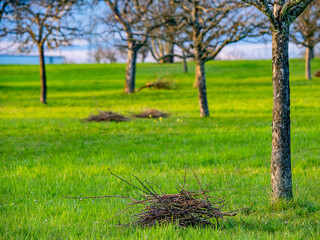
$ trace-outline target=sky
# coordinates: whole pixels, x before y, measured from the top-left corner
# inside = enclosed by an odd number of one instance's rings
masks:
[[[236,60],[247,59],[251,60],[260,59],[271,59],[272,53],[272,47],[271,43],[238,43],[226,46],[219,54],[216,59],[223,60]],[[89,44],[84,43],[83,44],[70,47],[59,50],[55,50],[47,51],[47,55],[60,56],[64,56],[67,62],[72,63],[87,63],[92,61],[92,57],[90,60]],[[289,52],[290,58],[302,58],[303,49],[299,48],[294,44],[290,43],[289,48]],[[155,61],[149,53],[149,55],[146,60],[146,62],[153,62]],[[118,62],[125,62],[127,59],[121,58]],[[96,51],[93,48],[92,52]]]
[[[217,60],[238,60],[247,59],[251,60],[260,59],[271,59],[272,53],[272,47],[271,42],[267,43],[252,43],[244,41],[226,46],[219,54],[217,57]],[[90,57],[95,50],[93,46],[91,52],[88,42],[85,40],[75,40],[72,46],[60,48],[61,49],[48,50],[44,51],[46,56],[61,56],[65,57],[66,63],[90,63],[94,62],[92,57]],[[21,55],[14,46],[8,48],[6,47],[12,44],[9,42],[0,42],[0,54]],[[289,54],[290,58],[302,58],[304,49],[297,47],[295,44],[291,43],[289,45]],[[150,53],[145,62],[155,62]],[[35,50],[26,55],[36,55],[39,53]],[[127,59],[119,57],[118,62],[126,62]]]
[[[222,60],[227,60],[248,59],[252,60],[257,59],[271,59],[272,51],[271,41],[267,43],[263,41],[259,42],[251,43],[245,40],[240,42],[228,45],[221,51],[217,57],[217,59]],[[92,54],[95,50],[95,47],[91,47],[92,50],[90,52],[90,47],[87,40],[74,40],[72,46],[67,47],[63,47],[59,49],[51,50],[46,50],[45,53],[46,56],[61,56],[65,57],[66,63],[89,63],[93,62]],[[103,4],[95,7],[94,10],[90,9],[84,9],[81,15],[77,16],[80,18],[91,22],[92,15],[98,12],[103,13],[108,8]],[[6,54],[21,55],[14,46],[8,49],[7,48],[11,43],[3,39],[0,43],[0,54]],[[304,49],[298,48],[295,44],[290,43],[289,48],[289,54],[290,58],[302,58]],[[156,61],[151,57],[150,53],[145,62],[152,62]],[[119,57],[118,62],[126,62],[126,59],[122,57]],[[29,55],[38,55],[35,47],[35,50],[29,53]],[[93,41],[97,41],[94,38]],[[98,24],[96,27],[99,28]]]

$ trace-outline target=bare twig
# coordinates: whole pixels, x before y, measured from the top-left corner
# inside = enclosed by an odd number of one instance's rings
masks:
[[[63,197],[66,198],[104,198],[117,197],[131,200],[131,203],[123,210],[119,212],[112,217],[108,221],[125,212],[133,206],[142,206],[142,208],[137,214],[133,215],[131,221],[125,224],[119,224],[123,226],[135,225],[146,226],[153,226],[157,224],[168,223],[175,223],[182,227],[197,226],[205,226],[220,227],[219,219],[221,219],[225,216],[235,216],[237,212],[248,208],[239,209],[227,212],[222,212],[221,210],[226,204],[226,199],[208,195],[208,193],[220,190],[204,190],[201,182],[197,175],[193,171],[193,173],[199,186],[199,191],[190,191],[184,187],[188,184],[186,184],[186,173],[185,173],[183,186],[179,182],[180,189],[176,187],[178,193],[174,194],[165,194],[159,195],[149,182],[147,180],[141,181],[137,176],[133,175],[132,176],[137,179],[142,188],[136,186],[116,175],[109,169],[108,169],[112,175],[129,185],[144,193],[146,195],[140,195],[144,200],[138,200],[128,197],[115,195],[113,196],[87,197]],[[210,201],[211,198],[219,199],[215,201]],[[223,191],[235,189],[219,189]]]

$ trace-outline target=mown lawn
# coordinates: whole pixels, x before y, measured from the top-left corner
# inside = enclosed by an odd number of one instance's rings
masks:
[[[193,65],[189,64],[190,73],[182,73],[182,65],[139,64],[137,71],[137,88],[146,82],[161,77],[171,79],[179,86],[177,90],[146,90],[127,96],[123,92],[125,66],[121,64],[99,65],[52,65],[47,67],[48,85],[48,105],[39,105],[39,79],[38,66],[0,66],[0,239],[320,239],[320,79],[304,80],[304,60],[291,60],[291,72],[292,155],[294,200],[290,205],[274,208],[270,201],[270,165],[271,143],[272,101],[271,61],[245,61],[213,62],[206,64],[207,74],[208,98],[211,117],[204,119],[199,118],[197,91],[192,88],[194,77]],[[191,173],[193,169],[205,184],[213,180],[213,188],[237,188],[237,192],[230,192],[227,198],[229,202],[225,211],[250,206],[250,210],[223,221],[221,229],[201,228],[182,229],[172,225],[148,228],[131,227],[127,228],[114,226],[119,221],[126,222],[135,209],[110,221],[105,221],[127,206],[122,199],[72,200],[61,196],[83,196],[122,195],[140,198],[134,189],[110,175],[108,168],[118,175],[133,182],[132,174],[156,183],[169,193],[176,192],[177,181],[182,181],[186,162],[189,169],[188,180],[191,188],[197,188],[197,184]],[[129,122],[117,123],[88,123],[80,121],[91,113],[106,109],[128,114],[145,108],[154,108],[170,112],[172,116],[163,120],[145,119],[135,119]],[[320,67],[320,58],[313,62],[313,72]]]

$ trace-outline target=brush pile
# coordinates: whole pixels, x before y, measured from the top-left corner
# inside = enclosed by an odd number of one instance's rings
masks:
[[[143,206],[143,208],[138,214],[134,215],[135,220],[129,224],[132,225],[138,225],[151,227],[158,224],[171,223],[177,224],[182,227],[196,226],[205,227],[203,226],[219,227],[219,219],[221,219],[225,216],[233,216],[237,214],[234,212],[230,213],[221,211],[223,201],[225,200],[219,199],[215,199],[218,201],[210,201],[209,198],[205,193],[196,191],[189,191],[181,189],[178,194],[167,194],[159,195],[153,190],[148,189],[153,193],[150,195],[144,195],[145,200],[139,201],[135,200],[130,204],[134,205],[139,204]]]
[[[136,114],[132,114],[132,117],[137,118],[153,118],[168,117],[169,115],[168,113],[162,112],[155,109],[148,109],[144,110],[142,113]]]
[[[122,115],[115,112],[107,111],[99,111],[98,115],[92,115],[85,119],[83,120],[88,121],[102,122],[103,121],[110,122],[114,121],[115,122],[120,122],[127,121],[130,119]]]
[[[168,89],[166,90],[174,89],[176,88],[175,84],[171,81],[170,80],[162,79],[161,78],[157,80],[152,82],[149,82],[144,85],[137,90],[137,92],[138,92],[145,88],[163,89]]]
[[[109,168],[110,173],[114,176],[142,193],[140,196],[143,198],[139,200],[124,196],[111,196],[89,197],[81,197],[82,199],[87,198],[123,198],[131,201],[125,209],[118,213],[113,217],[111,219],[125,212],[130,208],[134,206],[140,206],[138,213],[131,217],[131,221],[125,224],[119,224],[123,226],[140,226],[149,227],[157,225],[172,223],[182,227],[219,227],[219,220],[226,216],[235,216],[237,211],[244,210],[241,209],[229,212],[223,212],[222,209],[226,204],[224,199],[210,195],[210,193],[215,191],[236,190],[233,189],[208,190],[211,183],[204,189],[196,174],[193,173],[196,180],[199,186],[199,190],[191,191],[186,183],[186,175],[185,175],[183,184],[179,184],[178,192],[175,194],[167,194],[162,191],[158,185],[149,183],[147,180],[142,181],[137,177],[133,175],[140,185],[136,186],[114,174],[113,174]],[[160,195],[157,191],[161,192]]]

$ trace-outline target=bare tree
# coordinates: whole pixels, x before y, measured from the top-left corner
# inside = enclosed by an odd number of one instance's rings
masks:
[[[144,63],[146,58],[147,58],[149,52],[148,48],[144,46],[144,47],[141,48],[138,53],[141,55],[141,62]]]
[[[103,60],[103,50],[100,45],[99,47],[98,45],[97,49],[93,52],[93,58],[96,63],[101,63]]]
[[[187,73],[188,71],[187,57],[185,56],[185,52],[183,51],[182,50],[183,62],[184,73]]]
[[[307,80],[311,79],[311,60],[314,56],[314,49],[316,45],[320,42],[320,0],[316,0],[310,4],[306,10],[293,22],[290,33],[291,41],[298,45],[306,48],[305,57],[305,76]]]
[[[290,25],[308,6],[314,0],[241,0],[244,2],[254,6],[264,14],[268,19],[271,25],[272,39],[272,56],[273,78],[273,107],[272,140],[271,173],[272,196],[273,200],[277,200],[282,199],[291,200],[293,196],[292,191],[291,155],[290,144],[290,97],[289,74],[289,59],[288,55],[289,29]]]
[[[38,48],[40,64],[41,94],[40,99],[41,103],[47,103],[47,92],[46,75],[44,51],[46,47],[50,49],[56,48],[61,45],[69,45],[71,35],[78,29],[65,19],[70,16],[74,1],[62,0],[57,1],[53,0],[37,0],[21,1],[7,1],[7,7],[11,10],[2,16],[1,36],[11,37],[13,41],[19,44],[19,50],[25,52],[30,52],[35,46]]]
[[[3,15],[7,14],[9,2],[9,0],[1,0],[0,3],[0,22],[1,20]]]
[[[134,0],[136,1],[128,0],[105,0],[113,14],[112,20],[114,24],[114,29],[121,38],[122,40],[126,42],[126,48],[128,49],[126,71],[125,89],[125,93],[133,93],[135,89],[135,79],[137,56],[138,50],[142,48],[146,43],[148,38],[147,35],[148,30],[142,23],[146,16],[149,8],[152,3],[152,0]],[[125,36],[122,36],[124,32]]]
[[[122,58],[126,58],[128,54],[128,50],[126,46],[120,45],[116,45],[116,48]]]
[[[156,56],[155,60],[161,63],[174,63],[174,40],[177,33],[173,31],[165,25],[162,25],[152,30],[152,33],[154,36],[161,35],[161,38],[152,38],[150,42],[153,54]],[[152,7],[152,10],[149,12],[153,18],[150,20],[156,21],[159,16],[158,13],[162,13],[161,18],[165,18],[165,19],[170,21],[177,13],[178,9],[176,4],[172,4],[175,2],[179,2],[179,0],[170,0],[168,1],[155,1],[155,3]]]
[[[174,50],[174,46],[173,41],[165,41],[161,39],[152,39],[151,42],[152,46],[152,50],[156,57],[156,60],[159,59],[159,62],[162,63],[173,63],[174,61],[174,56],[173,58]]]
[[[138,50],[137,55],[140,55],[141,59],[141,62],[144,63],[149,53],[149,48],[145,46],[142,47]],[[118,53],[121,57],[122,58],[126,58],[128,54],[128,50],[126,46],[122,45],[117,45],[116,48],[118,52]],[[148,44],[147,42],[146,44]]]
[[[93,59],[94,57],[95,62],[99,63],[106,62],[112,63],[116,63],[118,59],[117,58],[117,51],[113,49],[107,48],[103,48],[103,47],[99,45],[96,49],[93,54]]]
[[[246,10],[239,11],[240,3],[236,1],[212,0],[198,0],[178,1],[172,0],[168,2],[169,7],[162,7],[163,14],[166,14],[165,18],[171,19],[167,25],[169,32],[175,33],[175,38],[172,39],[177,46],[182,49],[182,53],[187,53],[183,56],[176,54],[170,56],[177,56],[183,58],[194,58],[196,63],[196,84],[198,88],[200,111],[200,116],[205,117],[209,116],[209,108],[207,100],[207,96],[205,72],[205,64],[207,61],[214,60],[220,51],[227,45],[241,40],[249,36],[256,36],[260,35],[260,28],[263,24],[257,20],[256,16],[248,15]],[[176,10],[174,14],[169,10],[173,8]],[[154,37],[161,38],[161,32]]]

